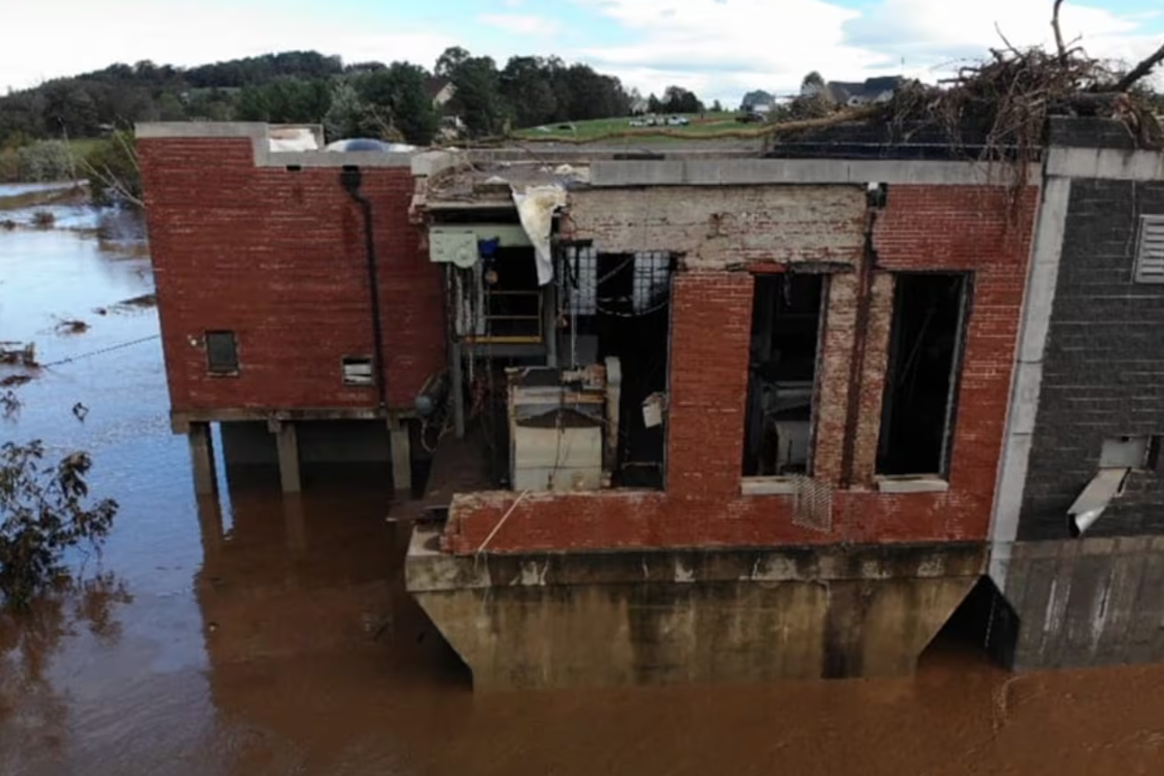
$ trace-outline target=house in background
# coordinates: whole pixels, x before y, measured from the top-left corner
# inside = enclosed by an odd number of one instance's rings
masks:
[[[776,100],[775,96],[768,92],[762,90],[750,91],[742,97],[740,108],[741,112],[750,113],[769,113],[775,104]]]
[[[835,104],[853,107],[874,103],[887,102],[906,81],[903,76],[884,76],[867,79],[863,82],[851,82],[829,81],[826,86],[828,96]],[[809,98],[819,93],[820,87],[815,84],[809,83],[802,86],[801,95]]]
[[[451,106],[451,102],[456,93],[456,87],[449,79],[437,76],[426,79],[426,93],[440,117],[439,134],[444,140],[454,140],[460,137],[466,128],[461,118]]]
[[[426,80],[426,94],[431,101],[434,108],[442,112],[455,95],[456,89],[453,83],[449,79],[437,76],[432,76]]]

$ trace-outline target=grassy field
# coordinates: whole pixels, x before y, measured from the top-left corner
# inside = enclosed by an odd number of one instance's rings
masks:
[[[534,139],[587,139],[617,132],[643,136],[643,140],[650,140],[658,127],[647,127],[639,128],[630,126],[631,118],[626,117],[579,122],[574,122],[567,128],[561,128],[566,125],[548,125],[543,128],[533,128],[518,130],[514,134],[519,137]],[[694,137],[732,129],[740,129],[752,126],[735,121],[738,114],[731,112],[708,112],[703,114],[684,114],[691,122],[688,126],[666,127],[661,128]],[[654,135],[659,140],[673,140],[673,137],[662,137]]]

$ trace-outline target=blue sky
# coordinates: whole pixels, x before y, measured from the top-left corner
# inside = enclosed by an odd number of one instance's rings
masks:
[[[899,72],[931,80],[1000,43],[995,23],[1016,46],[1051,42],[1049,0],[564,0],[129,0],[0,0],[6,43],[0,50],[0,89],[29,87],[44,79],[141,59],[187,65],[295,48],[341,55],[346,61],[406,59],[430,66],[446,46],[459,45],[502,62],[512,54],[555,54],[616,75],[645,94],[675,83],[692,89],[705,98],[734,103],[749,89],[792,91],[806,72],[817,69],[830,79],[845,80]],[[1063,31],[1096,57],[1136,60],[1164,43],[1164,5],[1158,0],[1127,0],[1068,2],[1063,7]]]

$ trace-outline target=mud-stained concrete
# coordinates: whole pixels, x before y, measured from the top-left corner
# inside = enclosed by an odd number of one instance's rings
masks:
[[[467,671],[403,593],[399,562],[409,528],[385,522],[389,495],[373,483],[306,481],[302,498],[284,500],[274,471],[230,479],[220,466],[221,501],[198,505],[190,480],[185,439],[170,434],[161,350],[154,341],[61,365],[16,388],[25,405],[16,421],[0,421],[0,439],[43,437],[54,451],[82,445],[94,453],[93,492],[121,500],[122,511],[101,563],[89,558],[86,577],[109,573],[94,585],[41,602],[31,620],[0,620],[0,774],[18,776],[85,774],[235,776],[395,774],[517,775],[669,774],[935,776],[1079,776],[1158,773],[1164,758],[1164,666],[1010,676],[989,666],[975,645],[929,650],[915,677],[896,680],[780,682],[474,695]],[[45,337],[53,311],[107,306],[150,291],[148,261],[100,251],[98,239],[57,230],[0,232],[0,322],[4,339],[38,339],[47,363],[157,333],[155,315],[97,316],[84,338]],[[68,413],[77,400],[91,409],[84,425]]]

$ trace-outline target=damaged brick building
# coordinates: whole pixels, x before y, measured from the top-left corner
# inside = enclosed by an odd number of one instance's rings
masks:
[[[1065,581],[1092,540],[1070,538],[1068,513],[1100,451],[1078,444],[1070,467],[1053,431],[1072,382],[1043,357],[1081,358],[1062,299],[1088,310],[1087,292],[1063,262],[1067,202],[1102,220],[1099,203],[1130,185],[1139,214],[1164,213],[1145,181],[1161,179],[1158,156],[1139,151],[1136,163],[1105,160],[1096,127],[1015,174],[928,149],[843,142],[785,147],[778,153],[676,150],[653,155],[510,150],[390,154],[271,150],[265,125],[146,125],[141,142],[176,431],[190,431],[197,458],[204,423],[249,424],[286,468],[303,452],[309,424],[360,421],[391,430],[393,470],[427,471],[426,519],[415,530],[407,564],[407,587],[472,670],[477,687],[893,675],[912,672],[918,656],[951,618],[967,620],[999,660],[1020,667],[1053,664],[1042,641],[1069,638],[1040,626],[1048,600],[1091,613],[1090,604],[1044,584],[1047,556]],[[1129,476],[1144,510],[1152,503],[1157,429],[1147,415],[1094,420],[1092,437],[1143,440],[1144,454]],[[1106,243],[1113,266],[1155,239],[1137,219]],[[213,374],[211,333],[235,332],[236,375]],[[352,181],[360,175],[372,207],[372,237],[366,243]],[[346,385],[351,357],[373,361],[371,383]],[[1152,534],[1150,518],[1111,532]],[[1154,304],[1133,288],[1119,305]]]
[[[408,418],[414,416],[413,398],[429,376],[445,364],[441,276],[419,248],[421,237],[407,220],[413,184],[408,153],[323,151],[321,128],[269,130],[266,124],[163,123],[138,125],[137,138],[153,257],[174,431],[190,435],[198,493],[211,493],[216,485],[210,425],[218,422],[228,464],[278,463],[285,491],[299,490],[301,463],[389,463],[398,488],[410,487]]]

